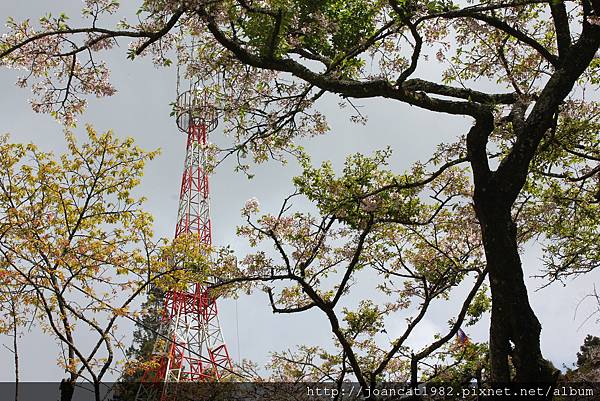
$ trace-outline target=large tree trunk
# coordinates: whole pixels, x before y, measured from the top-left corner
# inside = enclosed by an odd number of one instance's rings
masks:
[[[487,148],[488,139],[495,126],[492,110],[481,112],[467,136],[467,147],[475,184],[474,205],[481,227],[492,293],[492,312],[490,332],[490,363],[492,382],[541,382],[553,385],[557,371],[541,354],[540,339],[541,326],[529,303],[517,244],[516,225],[511,216],[511,209],[526,181],[530,164],[544,136],[552,126],[554,117],[559,110],[561,104],[572,90],[574,85],[591,63],[600,45],[600,27],[584,21],[581,37],[568,50],[568,54],[561,56],[560,66],[552,75],[538,96],[528,115],[529,102],[526,98],[516,103],[509,117],[513,125],[515,141],[510,151],[501,162],[496,171],[490,169]],[[509,355],[515,370],[515,376],[511,377]]]
[[[552,383],[554,370],[542,355],[540,345],[541,326],[530,305],[524,278],[517,242],[516,225],[512,219],[509,205],[499,204],[497,195],[487,187],[484,196],[475,196],[475,206],[481,226],[488,267],[492,297],[492,307],[490,333],[490,359],[491,379],[495,382],[535,382]],[[509,355],[515,370],[515,376],[511,377]]]

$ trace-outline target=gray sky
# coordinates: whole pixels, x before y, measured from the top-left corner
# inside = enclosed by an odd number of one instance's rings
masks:
[[[84,124],[89,123],[101,131],[113,128],[118,135],[133,136],[144,149],[162,148],[161,156],[149,164],[140,190],[148,199],[147,208],[155,217],[157,235],[171,237],[174,231],[180,180],[183,163],[185,139],[169,116],[170,105],[175,96],[175,70],[153,68],[149,60],[127,61],[124,47],[105,54],[113,72],[113,80],[118,92],[113,98],[90,101],[88,111],[81,119],[76,133],[81,136]],[[390,145],[394,152],[392,168],[401,169],[420,159],[427,160],[435,144],[463,133],[470,123],[467,119],[433,114],[395,102],[372,100],[358,102],[370,119],[365,126],[350,124],[347,111],[337,109],[338,98],[330,95],[320,103],[333,130],[328,135],[303,142],[316,163],[330,158],[338,168],[348,154],[356,152],[367,153]],[[220,318],[226,341],[233,359],[248,358],[262,364],[267,361],[269,352],[283,350],[299,344],[331,344],[327,321],[317,313],[311,312],[286,316],[272,314],[265,295],[259,294],[237,300],[220,300]],[[211,179],[214,244],[219,245],[231,244],[239,256],[249,249],[245,243],[235,237],[235,227],[241,223],[239,211],[247,198],[258,197],[263,212],[274,212],[280,208],[281,200],[292,191],[291,179],[299,170],[294,162],[283,168],[274,161],[254,168],[255,179],[247,180],[244,175],[235,173],[231,162],[226,162]],[[590,293],[600,274],[595,272],[564,286],[556,285],[534,292],[541,283],[529,278],[531,303],[543,326],[542,345],[544,353],[558,367],[571,364],[586,334],[598,331],[598,325],[592,322],[578,328],[593,305],[584,303],[575,318],[575,309],[584,296]],[[27,101],[31,92],[13,86],[18,72],[2,69],[0,73],[0,133],[10,133],[14,142],[34,142],[44,150],[61,151],[64,147],[61,127],[48,115],[34,114]],[[56,367],[57,347],[51,338],[35,330],[22,338],[22,379],[26,381],[52,381],[62,377],[62,372]],[[54,13],[65,11],[74,17],[78,15],[82,1],[72,0],[27,2],[14,0],[3,0],[0,4],[0,21],[12,16],[19,20],[30,17],[34,20],[50,11]],[[420,346],[431,342],[435,332],[442,331],[463,300],[438,305],[420,327],[411,345]],[[540,266],[539,252],[529,247],[523,257],[526,275],[534,275]],[[13,381],[10,353],[2,347],[0,351],[0,381]],[[466,331],[468,335],[479,341],[487,340],[488,318]],[[403,320],[389,323],[387,330],[392,338],[405,327]],[[427,63],[428,70],[421,71],[421,77],[435,74],[436,64]],[[217,129],[212,137],[217,141],[221,131]],[[134,11],[134,6],[126,5],[128,12]],[[9,339],[0,338],[8,345]]]

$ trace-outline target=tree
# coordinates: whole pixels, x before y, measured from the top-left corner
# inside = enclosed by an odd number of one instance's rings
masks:
[[[597,380],[600,367],[599,357],[600,349],[600,338],[589,335],[585,337],[584,344],[580,347],[581,352],[577,354],[577,365],[581,373],[590,376],[586,379],[589,381]]]
[[[259,250],[238,262],[224,251],[216,265],[222,267],[216,288],[240,287],[249,291],[254,287],[262,288],[268,296],[274,313],[291,314],[316,309],[326,318],[334,337],[335,353],[325,346],[302,346],[298,350],[275,354],[271,366],[274,379],[289,382],[307,380],[313,382],[332,381],[341,387],[346,380],[357,380],[365,389],[374,387],[380,382],[433,381],[452,364],[464,366],[484,357],[475,351],[485,349],[483,345],[471,344],[469,352],[449,345],[461,326],[475,323],[488,307],[483,283],[487,274],[475,216],[470,205],[461,203],[470,195],[470,183],[461,168],[446,169],[430,186],[411,187],[392,192],[380,189],[409,176],[418,180],[424,176],[423,166],[417,165],[405,176],[398,176],[384,169],[391,152],[387,151],[368,157],[358,154],[348,158],[343,173],[338,178],[329,162],[315,169],[304,159],[304,173],[294,180],[297,192],[285,200],[278,215],[268,214],[258,217],[259,205],[255,199],[249,200],[242,211],[248,223],[237,230]],[[434,304],[444,302],[459,284],[468,290],[458,309],[453,313],[446,331],[424,348],[416,351],[407,345]],[[293,201],[302,195],[317,206],[319,214],[315,215],[293,211]],[[386,331],[390,322],[404,320],[407,326],[397,335]],[[369,299],[354,302],[360,289],[369,293]],[[439,359],[439,369],[427,368],[434,359]],[[264,249],[264,243],[271,243],[275,252]]]
[[[519,241],[527,236],[552,239],[544,243],[550,259],[562,266],[561,272],[590,270],[596,249],[589,241],[598,235],[597,219],[578,220],[586,225],[584,237],[568,236],[568,221],[548,229],[537,224],[527,224],[521,212],[537,206],[553,217],[561,210],[597,212],[597,192],[588,190],[598,181],[598,143],[595,134],[584,128],[595,106],[581,89],[597,85],[600,5],[596,0],[565,1],[499,1],[478,3],[467,6],[450,1],[307,1],[275,0],[260,2],[243,0],[205,1],[148,0],[141,2],[139,23],[121,22],[116,29],[99,28],[102,14],[118,12],[118,3],[106,0],[89,0],[83,14],[93,22],[83,29],[69,26],[66,16],[42,18],[39,31],[28,22],[10,21],[11,29],[1,44],[0,57],[5,65],[29,69],[30,74],[18,82],[24,86],[33,81],[33,88],[40,96],[34,103],[35,110],[50,111],[70,124],[84,105],[85,94],[111,95],[107,67],[94,59],[98,50],[113,47],[119,38],[133,38],[129,58],[151,53],[159,65],[170,65],[168,48],[175,47],[190,76],[200,79],[214,94],[236,141],[228,151],[237,154],[242,169],[248,168],[242,160],[249,155],[258,161],[298,150],[292,139],[322,133],[328,128],[315,104],[326,93],[333,93],[352,104],[350,99],[386,98],[441,114],[471,117],[474,126],[450,148],[456,157],[440,170],[468,162],[474,186],[472,200],[480,227],[493,300],[490,333],[490,368],[493,381],[552,382],[555,372],[543,358],[539,342],[541,326],[530,305],[519,253]],[[432,52],[446,69],[438,80],[415,79],[422,64],[431,60]],[[388,183],[380,191],[399,191],[412,184],[410,180]],[[578,184],[587,187],[576,197],[561,195]],[[193,35],[197,50],[189,53],[185,34]],[[545,186],[537,187],[535,177],[544,177]],[[581,145],[582,135],[589,141]]]
[[[576,368],[572,370],[569,368],[566,374],[566,378],[574,382],[593,383],[597,383],[600,376],[600,338],[592,335],[587,335],[577,354]]]
[[[193,257],[193,240],[184,238],[172,244],[152,240],[152,217],[142,209],[144,198],[134,196],[132,192],[139,183],[146,163],[157,155],[156,151],[146,152],[137,147],[132,139],[119,139],[110,132],[100,135],[88,126],[88,143],[78,144],[73,134],[66,133],[68,151],[59,157],[41,151],[34,145],[12,144],[6,136],[0,144],[0,236],[0,250],[2,269],[2,293],[21,306],[22,311],[10,310],[12,320],[7,321],[15,336],[19,320],[33,316],[42,330],[55,337],[60,348],[58,359],[66,374],[61,384],[62,399],[71,400],[76,382],[84,380],[93,384],[96,400],[102,398],[102,381],[108,373],[119,372],[119,357],[124,351],[118,322],[125,318],[136,321],[137,315],[130,307],[151,285],[172,288],[199,279],[198,274],[187,271],[178,258],[184,254]],[[197,252],[195,261],[201,262]]]
[[[148,361],[152,361],[153,354],[159,334],[164,335],[161,325],[161,308],[163,305],[162,300],[165,293],[157,287],[151,288],[143,305],[133,333],[133,340],[126,352],[127,361],[124,373],[120,376],[119,380],[118,393],[123,400],[135,399],[144,374],[143,363]]]

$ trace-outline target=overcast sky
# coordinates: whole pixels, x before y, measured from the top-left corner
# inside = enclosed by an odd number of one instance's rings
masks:
[[[104,54],[113,71],[113,80],[118,92],[113,98],[90,101],[88,112],[81,118],[76,133],[81,136],[84,124],[90,123],[100,131],[112,129],[119,135],[133,137],[145,149],[162,148],[161,156],[149,164],[139,192],[148,198],[147,209],[155,215],[157,235],[171,237],[174,231],[180,180],[185,149],[185,139],[170,116],[170,104],[175,98],[175,69],[155,69],[148,60],[141,59],[131,63],[125,56],[126,46]],[[336,96],[328,96],[320,104],[326,114],[332,129],[331,134],[302,142],[317,163],[330,158],[338,168],[347,155],[354,152],[368,153],[390,145],[395,153],[392,167],[399,170],[420,159],[426,160],[437,143],[451,139],[465,132],[471,122],[467,119],[433,114],[395,102],[372,100],[358,102],[369,119],[365,126],[351,124],[346,110],[338,110]],[[310,312],[300,315],[273,315],[263,293],[233,301],[220,300],[220,316],[225,338],[233,359],[249,358],[261,364],[266,363],[270,351],[279,351],[301,344],[331,344],[328,323],[317,313]],[[255,177],[252,181],[234,171],[231,163],[223,164],[211,179],[214,244],[219,245],[231,244],[239,256],[249,249],[235,235],[235,227],[241,223],[239,211],[246,199],[257,196],[264,212],[277,211],[283,198],[292,192],[291,178],[299,172],[294,162],[283,168],[274,161],[254,168]],[[543,326],[542,337],[543,352],[556,366],[571,365],[586,333],[598,332],[598,325],[592,322],[579,326],[593,305],[584,303],[575,317],[575,310],[578,304],[599,280],[596,272],[563,287],[557,284],[535,292],[541,282],[529,279],[531,303]],[[0,133],[10,133],[14,142],[34,142],[44,150],[60,152],[65,148],[61,126],[48,115],[36,115],[27,103],[31,92],[14,87],[17,72],[1,69],[0,74]],[[52,381],[62,377],[62,372],[56,367],[57,347],[51,338],[35,330],[22,338],[22,379],[28,381]],[[82,2],[77,0],[35,1],[1,0],[0,5],[0,20],[5,21],[10,15],[20,20],[63,11],[74,17],[78,15]],[[437,306],[420,327],[411,345],[421,346],[430,342],[435,332],[443,331],[461,299]],[[13,381],[10,353],[3,346],[0,350],[0,381]],[[535,274],[541,265],[538,252],[529,248],[523,257],[526,275]],[[466,333],[479,342],[487,339],[488,323],[487,318]],[[405,321],[391,322],[387,330],[392,338],[404,328]],[[421,76],[433,75],[437,66],[426,62],[428,70],[421,71]],[[218,128],[212,135],[218,142],[220,133]],[[135,6],[127,5],[126,10],[132,15]]]

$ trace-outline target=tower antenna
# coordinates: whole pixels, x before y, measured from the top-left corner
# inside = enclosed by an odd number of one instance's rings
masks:
[[[184,291],[170,290],[163,294],[160,334],[155,343],[152,358],[155,362],[152,367],[145,370],[136,397],[136,401],[176,401],[178,382],[218,382],[232,370],[232,362],[220,328],[216,298],[205,283],[194,283]],[[181,58],[177,70],[177,98],[174,107],[177,126],[187,137],[186,153],[181,184],[175,238],[191,234],[208,253],[212,245],[212,224],[210,216],[210,198],[208,164],[208,134],[216,129],[218,122],[218,111],[209,92],[200,81],[191,81],[186,72],[186,65],[181,65]],[[180,93],[182,81],[189,81],[188,89]],[[190,47],[190,62],[194,62],[195,45]],[[206,258],[210,261],[212,256],[207,253]],[[170,339],[165,341],[161,337]]]

